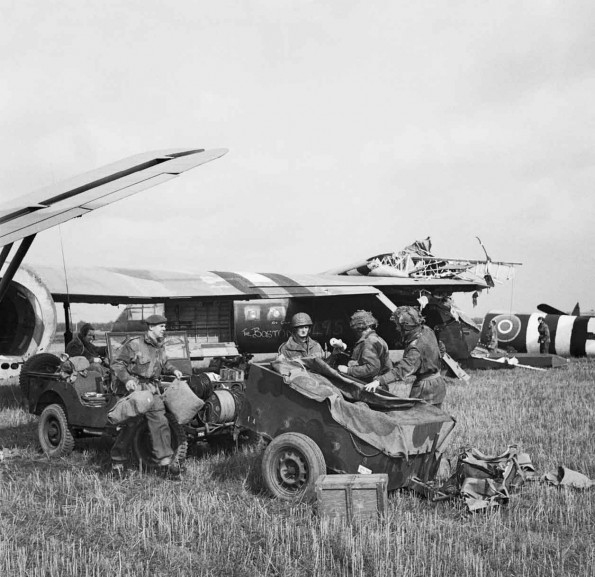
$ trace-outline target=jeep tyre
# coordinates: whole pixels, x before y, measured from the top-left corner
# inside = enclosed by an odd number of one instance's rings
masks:
[[[43,452],[49,457],[55,458],[65,456],[71,453],[74,447],[75,442],[71,432],[68,426],[66,415],[62,406],[58,404],[51,404],[45,408],[41,414],[38,425],[38,438]]]
[[[296,433],[284,433],[273,439],[264,452],[262,464],[262,473],[265,485],[269,492],[275,497],[285,500],[300,500],[311,503],[315,496],[315,483],[319,476],[326,473],[326,467],[324,457],[321,450],[315,442],[304,434]]]

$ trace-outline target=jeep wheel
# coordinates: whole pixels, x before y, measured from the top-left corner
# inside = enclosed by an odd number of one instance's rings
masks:
[[[57,404],[53,404],[46,407],[41,414],[38,426],[38,436],[41,447],[44,453],[50,457],[58,457],[65,456],[71,453],[74,447],[75,442],[71,432],[69,429],[67,419],[63,407]]]
[[[142,418],[139,423],[134,433],[132,444],[132,451],[134,457],[141,467],[146,468],[150,468],[156,466],[155,460],[153,456],[152,445],[149,428],[146,419]],[[169,422],[172,448],[174,452],[172,459],[177,459],[181,465],[186,458],[188,447],[188,440],[184,428],[175,419],[171,414],[166,413]]]
[[[326,472],[326,467],[324,457],[318,445],[311,439],[305,435],[298,433],[285,433],[273,439],[265,450],[262,463],[262,474],[267,489],[273,496],[285,500],[302,500],[308,503],[314,499],[314,488],[317,478]]]

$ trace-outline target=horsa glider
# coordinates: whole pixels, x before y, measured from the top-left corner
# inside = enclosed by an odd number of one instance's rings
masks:
[[[399,252],[380,255],[319,274],[291,274],[214,271],[196,273],[118,268],[86,269],[78,267],[64,275],[64,271],[46,266],[37,266],[34,273],[47,289],[53,300],[67,306],[72,302],[128,304],[113,325],[113,331],[143,330],[142,319],[156,311],[165,313],[170,329],[188,331],[192,359],[233,356],[241,352],[260,356],[274,354],[289,334],[290,318],[297,312],[308,312],[314,320],[313,336],[325,345],[331,337],[340,337],[352,346],[354,340],[348,325],[349,316],[360,307],[371,310],[380,322],[379,331],[390,343],[398,346],[396,333],[388,318],[396,306],[402,304],[425,305],[424,311],[428,324],[434,328],[452,356],[458,360],[466,358],[477,343],[480,328],[453,305],[450,296],[453,292],[477,292],[488,287],[485,261],[467,261],[434,257],[424,248],[430,245],[428,240],[416,243]]]
[[[51,291],[35,271],[21,264],[37,233],[171,179],[190,169],[223,156],[227,149],[169,149],[139,154],[18,198],[0,206],[0,338],[0,378],[16,375],[23,360],[35,353],[47,350],[56,330],[56,309]]]
[[[380,331],[392,344],[397,339],[388,317],[396,305],[424,303],[426,318],[455,359],[465,359],[479,338],[479,327],[453,306],[450,295],[459,292],[473,292],[475,299],[480,291],[491,286],[501,270],[509,270],[514,263],[440,258],[433,256],[429,239],[415,243],[401,251],[379,255],[317,275],[291,275],[214,271],[202,273],[189,273],[111,268],[77,269],[65,271],[45,266],[28,267],[20,264],[36,233],[170,178],[189,168],[221,156],[226,150],[210,151],[169,151],[135,157],[34,194],[0,212],[1,263],[5,262],[14,242],[22,241],[0,282],[0,353],[5,376],[11,371],[15,374],[23,360],[36,352],[46,351],[56,329],[56,303],[64,304],[67,339],[69,331],[69,308],[71,303],[103,303],[137,305],[126,308],[114,326],[114,330],[132,330],[143,327],[138,322],[149,307],[161,306],[170,322],[170,328],[188,330],[194,358],[224,356],[237,353],[273,353],[287,336],[291,316],[298,311],[308,312],[315,320],[314,337],[322,341],[331,336],[352,340],[347,321],[351,313],[358,308],[370,308],[380,322]]]

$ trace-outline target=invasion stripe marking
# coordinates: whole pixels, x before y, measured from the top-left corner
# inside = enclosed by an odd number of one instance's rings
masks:
[[[251,285],[245,277],[237,273],[226,271],[210,271],[213,273],[219,275],[222,279],[241,292],[248,295],[253,295],[255,294],[263,298],[267,298],[267,293],[259,288]]]
[[[552,340],[555,344],[555,353],[561,355],[570,355],[570,344],[573,327],[576,317],[565,315],[561,315],[558,319],[558,323],[556,329],[556,333]]]
[[[271,280],[264,275],[260,273],[251,272],[237,271],[237,273],[247,279],[251,283],[256,286],[260,286],[263,285],[267,286],[271,285]]]
[[[571,336],[570,345],[570,355],[573,356],[581,357],[585,355],[586,338],[588,329],[588,323],[589,319],[586,317],[575,317],[575,320]]]
[[[585,354],[589,356],[595,356],[595,339],[587,339],[585,343]],[[587,329],[587,333],[595,334],[595,318],[589,318]]]
[[[306,287],[301,285],[294,280],[281,274],[269,273],[259,273],[269,278],[274,282],[278,284],[281,288],[285,289],[290,296],[313,296],[316,294]]]

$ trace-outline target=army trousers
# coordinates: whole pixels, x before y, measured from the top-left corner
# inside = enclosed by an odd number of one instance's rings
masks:
[[[143,416],[146,420],[151,440],[153,456],[156,462],[173,457],[173,450],[171,444],[171,433],[168,420],[166,416],[164,403],[159,393],[154,393],[153,400],[153,407]],[[123,462],[127,461],[130,447],[140,420],[135,418],[132,422],[123,425],[118,434],[111,450],[111,459],[115,462]]]

